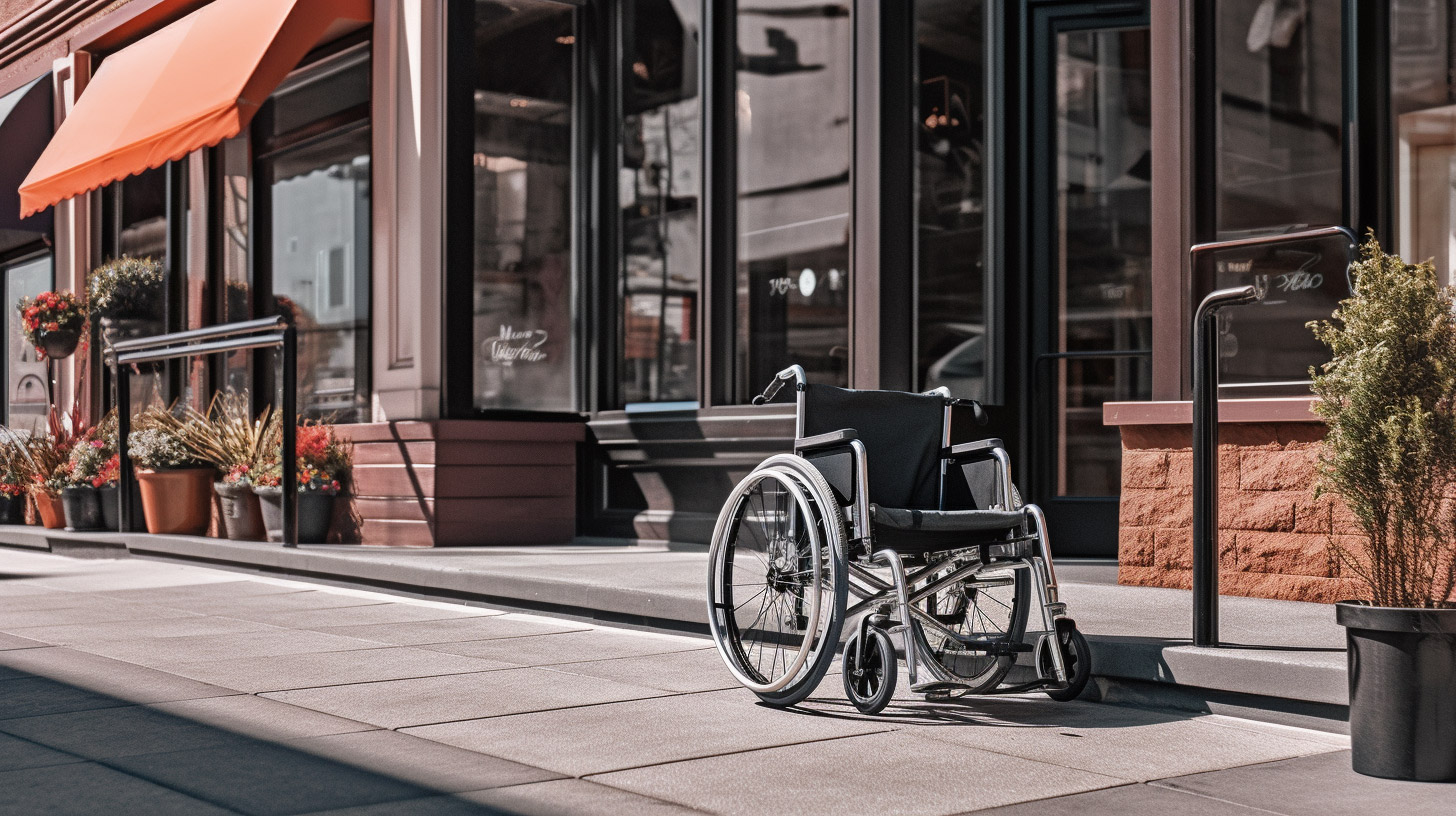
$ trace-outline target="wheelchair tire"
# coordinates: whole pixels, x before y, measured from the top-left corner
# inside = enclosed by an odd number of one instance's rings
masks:
[[[860,635],[858,631],[851,635],[844,647],[842,665],[843,686],[847,697],[860,713],[868,715],[877,714],[887,706],[894,694],[898,674],[895,650],[888,633],[878,628],[870,627],[865,631],[872,642],[866,651],[862,663],[860,653]]]
[[[710,550],[708,599],[710,630],[723,660],[738,681],[772,706],[790,706],[802,701],[817,688],[832,661],[841,629],[848,587],[843,558],[845,535],[842,511],[818,471],[801,469],[799,457],[784,455],[769,458],[736,486],[720,514]]]
[[[1062,619],[1057,622],[1058,646],[1061,648],[1064,666],[1068,674],[1069,684],[1065,689],[1046,689],[1047,696],[1056,701],[1065,702],[1073,700],[1080,696],[1090,679],[1091,661],[1090,647],[1085,637],[1070,619]]]

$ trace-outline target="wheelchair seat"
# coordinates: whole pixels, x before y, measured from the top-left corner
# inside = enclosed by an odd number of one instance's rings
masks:
[[[950,440],[947,400],[942,396],[888,391],[859,391],[819,385],[806,385],[803,396],[805,436],[851,430],[866,450],[871,531],[876,548],[890,548],[906,556],[1011,540],[1027,519],[1022,511],[994,506],[998,492],[996,463],[983,457],[980,462],[956,463],[947,471],[942,469],[943,453]],[[808,455],[832,483],[845,481],[835,476],[831,458],[845,455],[843,448],[819,454]]]

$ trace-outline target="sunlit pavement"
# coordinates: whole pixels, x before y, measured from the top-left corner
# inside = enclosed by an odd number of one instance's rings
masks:
[[[1454,787],[1365,780],[1349,771],[1347,737],[1242,719],[1085,703],[1058,704],[1040,695],[931,704],[907,695],[877,717],[861,717],[841,698],[838,676],[829,676],[816,697],[796,711],[771,710],[734,685],[709,641],[146,560],[90,561],[0,549],[0,814],[466,814],[497,813],[952,814],[1010,806],[999,813],[1317,814],[1450,813]]]

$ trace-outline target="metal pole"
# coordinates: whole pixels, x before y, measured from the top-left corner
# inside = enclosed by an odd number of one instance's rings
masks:
[[[1252,303],[1261,299],[1254,286],[1245,286],[1213,291],[1202,302],[1195,313],[1193,332],[1193,582],[1193,642],[1195,646],[1215,646],[1219,645],[1218,594],[1218,366],[1219,362],[1217,312],[1224,307]]]
[[[117,448],[119,460],[118,494],[119,532],[133,532],[133,513],[132,498],[135,475],[133,465],[130,459],[128,439],[131,427],[130,366],[117,363],[114,355],[112,363],[114,385],[117,389],[115,403],[117,408],[118,434]]]
[[[298,489],[296,451],[297,407],[297,328],[290,324],[283,332],[281,376],[282,400],[282,483],[283,547],[296,547],[298,543],[297,530],[297,505]]]

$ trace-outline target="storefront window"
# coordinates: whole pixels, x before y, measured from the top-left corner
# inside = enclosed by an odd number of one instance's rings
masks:
[[[167,249],[167,180],[168,168],[164,166],[115,182],[104,189],[103,198],[102,250],[104,258],[108,260],[123,256],[165,258]]]
[[[249,259],[249,224],[250,150],[246,137],[235,137],[219,144],[214,155],[214,171],[210,181],[215,188],[211,200],[215,211],[211,215],[215,256],[219,265],[221,294],[217,302],[220,323],[228,323],[246,320],[254,317]],[[241,392],[252,388],[251,351],[241,351],[222,355],[221,388]]]
[[[1338,224],[1342,222],[1342,2],[1336,0],[1222,0],[1217,5],[1216,52],[1216,153],[1217,183],[1216,230],[1220,238],[1302,224]]]
[[[572,411],[578,407],[575,349],[576,288],[573,271],[573,162],[578,30],[575,6],[544,0],[477,0],[475,4],[473,102],[473,282],[474,408]]]
[[[17,313],[21,298],[34,296],[51,288],[53,274],[51,256],[47,254],[3,266],[5,294],[6,356],[5,360],[6,390],[4,423],[14,429],[40,432],[45,430],[48,405],[48,364],[38,359],[34,347],[25,340]]]
[[[623,5],[622,140],[619,177],[621,220],[621,307],[619,395],[620,403],[697,403],[697,313],[701,271],[698,213],[701,186],[699,172],[700,127],[697,70],[698,6],[696,0],[627,0]]]
[[[792,363],[803,366],[812,382],[837,385],[848,384],[849,347],[850,237],[854,37],[849,4],[806,0],[782,0],[771,7],[742,3],[737,14],[738,235],[737,248],[737,399],[744,402],[759,392],[775,372]]]
[[[339,422],[366,422],[370,416],[370,179],[371,157],[367,51],[359,49],[291,77],[274,95],[261,121],[265,145],[258,184],[267,192],[268,254],[275,307],[293,319],[299,335],[298,405],[302,416]]]
[[[1390,5],[1390,60],[1392,131],[1395,136],[1397,250],[1411,261],[1434,259],[1439,273],[1450,283],[1456,256],[1450,237],[1456,233],[1456,204],[1452,200],[1452,189],[1456,182],[1456,86],[1452,73],[1456,52],[1452,26],[1456,21],[1456,4],[1449,0],[1394,0]]]
[[[955,397],[985,400],[987,393],[986,255],[986,188],[984,3],[961,0],[921,0],[915,4],[919,92],[916,120],[917,267],[916,386],[921,391],[946,386]]]

